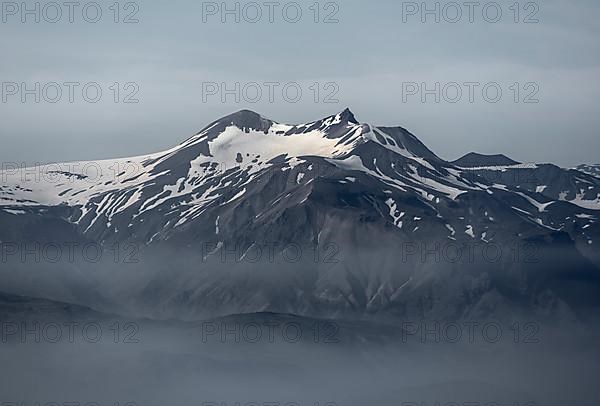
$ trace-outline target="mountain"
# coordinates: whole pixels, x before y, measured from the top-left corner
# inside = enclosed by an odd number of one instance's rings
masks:
[[[578,165],[575,169],[597,177],[600,176],[600,164],[591,164],[593,165],[587,164]]]
[[[4,248],[0,280],[4,291],[83,305],[98,310],[145,317],[189,320],[243,313],[270,312],[322,318],[336,317],[380,319],[416,318],[455,319],[522,317],[577,320],[593,315],[600,302],[600,255],[594,246],[599,242],[600,179],[587,173],[548,164],[520,164],[505,157],[470,154],[452,163],[439,157],[403,127],[381,127],[359,122],[349,109],[317,121],[299,125],[281,124],[246,109],[220,119],[171,149],[146,156],[28,168],[6,168],[0,175],[0,240]]]
[[[452,162],[456,166],[469,168],[480,167],[512,166],[520,163],[513,160],[501,154],[491,155],[487,155],[471,152]]]

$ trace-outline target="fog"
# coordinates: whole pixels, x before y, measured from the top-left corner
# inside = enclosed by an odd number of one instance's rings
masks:
[[[109,405],[238,405],[288,404],[299,405],[475,405],[596,405],[600,392],[596,382],[600,369],[596,336],[572,330],[539,326],[533,329],[499,324],[492,329],[481,324],[468,330],[464,324],[440,326],[431,320],[387,326],[370,323],[319,320],[271,314],[254,314],[191,323],[126,319],[94,312],[85,308],[37,300],[2,296],[2,339],[0,345],[0,398],[4,405],[63,404],[69,403]]]

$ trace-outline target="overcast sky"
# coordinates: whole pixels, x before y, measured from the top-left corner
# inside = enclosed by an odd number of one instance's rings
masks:
[[[3,92],[0,107],[0,162],[56,162],[146,154],[173,146],[217,118],[245,107],[280,122],[299,123],[315,120],[350,107],[359,120],[377,125],[398,125],[408,128],[441,157],[452,160],[470,151],[505,154],[522,162],[553,162],[564,166],[600,162],[600,108],[600,3],[596,0],[545,0],[537,3],[521,2],[516,13],[515,0],[497,1],[503,14],[497,18],[497,7],[484,1],[471,8],[459,1],[461,17],[454,3],[439,1],[439,24],[435,14],[421,15],[422,2],[346,0],[331,2],[298,1],[302,15],[295,24],[298,6],[284,0],[271,7],[258,0],[263,16],[256,19],[256,6],[240,2],[240,23],[234,14],[220,15],[221,2],[209,4],[198,1],[121,1],[117,17],[112,1],[99,0],[103,16],[94,24],[96,8],[74,8],[70,24],[69,8],[63,7],[59,19],[54,6],[40,7],[39,21],[4,1],[0,27],[0,78]],[[82,95],[83,84],[94,82],[103,90],[99,103],[92,103],[96,86],[88,87],[88,101]],[[231,90],[240,83],[239,103],[235,94],[222,94],[221,83]],[[35,102],[36,95],[24,92],[23,83],[30,91],[40,82],[40,103]],[[68,82],[78,82],[70,104]],[[434,91],[439,82],[440,93],[423,93],[423,87]],[[436,1],[429,1],[425,7],[435,11]],[[58,98],[54,82],[58,83],[63,96]],[[236,1],[228,1],[227,7],[234,10]],[[256,82],[263,94],[258,98],[255,87]],[[139,103],[124,103],[125,99],[138,99]],[[35,9],[35,1],[28,1],[28,8]],[[299,87],[303,96],[294,96]],[[140,21],[124,24],[125,19]],[[274,88],[272,101],[268,89]]]

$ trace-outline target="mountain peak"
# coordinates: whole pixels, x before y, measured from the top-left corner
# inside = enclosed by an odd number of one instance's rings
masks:
[[[191,138],[194,138],[203,133],[211,129],[213,133],[217,134],[223,131],[227,127],[232,125],[241,129],[267,132],[270,127],[274,124],[274,122],[253,111],[247,109],[243,109],[225,116],[211,123]]]
[[[233,124],[240,128],[244,128],[260,130],[264,130],[271,126],[274,123],[270,120],[265,118],[259,114],[253,111],[247,109],[243,109],[217,120],[227,125]]]
[[[339,116],[342,122],[348,122],[357,124],[359,123],[356,119],[353,113],[349,108],[345,108],[344,110],[337,115],[335,116]]]
[[[505,166],[518,165],[520,162],[515,161],[508,157],[502,154],[496,154],[490,155],[482,154],[474,152],[471,152],[456,160],[451,162],[453,164],[457,166],[466,168],[473,167]]]

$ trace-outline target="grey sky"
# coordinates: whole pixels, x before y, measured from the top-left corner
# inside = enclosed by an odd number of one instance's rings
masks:
[[[468,8],[463,6],[463,17],[454,24],[443,19],[455,17],[452,9],[436,24],[432,15],[422,24],[420,15],[403,15],[403,1],[338,0],[337,23],[322,23],[335,8],[321,0],[319,23],[314,23],[313,0],[300,2],[303,18],[294,24],[285,21],[280,7],[275,9],[273,24],[264,13],[261,21],[235,23],[232,16],[223,24],[219,15],[203,17],[202,1],[138,2],[137,24],[113,23],[112,1],[100,1],[104,15],[97,24],[86,23],[76,9],[72,25],[65,14],[58,23],[20,22],[20,15],[3,15],[7,22],[0,22],[0,77],[2,83],[97,82],[104,91],[100,103],[88,103],[76,91],[74,103],[69,103],[65,94],[58,103],[34,102],[32,95],[22,104],[19,93],[0,103],[0,161],[32,164],[144,154],[173,146],[218,117],[246,107],[280,122],[298,123],[317,119],[350,107],[359,120],[380,125],[400,125],[408,128],[440,156],[452,160],[467,152],[504,153],[520,161],[553,162],[566,166],[600,162],[600,116],[597,105],[600,88],[600,1],[590,0],[537,2],[538,11],[526,1],[520,2],[519,24],[514,22],[513,0],[498,1],[504,14],[498,23],[489,23],[482,17],[483,0],[475,10],[474,23],[469,23]],[[218,95],[203,97],[203,82],[225,82],[231,88],[253,82],[263,82],[298,83],[304,92],[297,104],[284,100],[279,86],[272,104],[265,93],[256,104],[228,96],[225,104]],[[431,94],[423,104],[420,94],[403,97],[403,82],[426,83],[428,88],[454,83],[480,82],[472,104],[465,92],[458,103],[436,102]],[[114,94],[109,88],[114,83],[136,82],[138,104],[122,103],[128,91],[121,89],[118,104],[112,101]],[[482,85],[496,82],[504,93],[498,103],[487,102],[481,95]],[[324,103],[324,98],[334,87],[324,88],[329,81],[337,85],[336,103]],[[539,103],[523,103],[523,99],[534,90]],[[316,81],[321,89],[317,103],[311,86]],[[519,102],[515,104],[513,83],[520,84]],[[122,1],[120,20],[132,10]],[[534,11],[538,24],[522,22]],[[428,1],[431,10],[437,2]],[[225,2],[232,9],[235,1]]]

